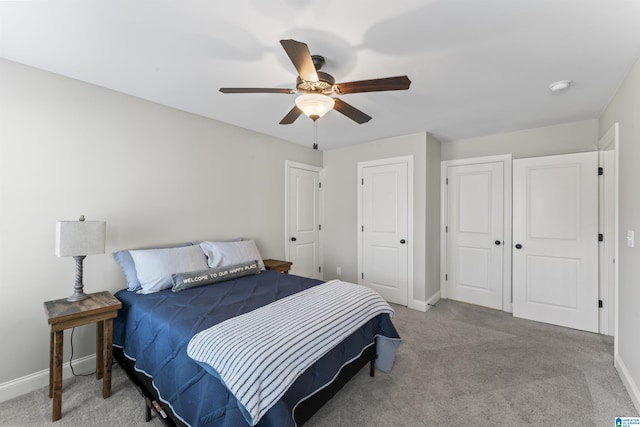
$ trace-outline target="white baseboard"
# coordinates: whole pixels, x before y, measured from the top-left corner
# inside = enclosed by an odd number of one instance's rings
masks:
[[[47,369],[37,372],[12,380],[0,384],[0,403],[33,391],[49,385],[49,370]],[[96,359],[96,355],[92,354],[72,361],[75,373],[87,373],[95,370]],[[63,380],[72,377],[73,373],[68,362],[63,365]]]
[[[430,309],[431,307],[436,305],[436,304],[441,298],[441,292],[439,289],[433,296],[426,301],[426,310]]]
[[[418,310],[424,312],[430,309],[432,305],[435,305],[440,299],[440,291],[438,291],[430,298],[426,301],[415,300],[409,301],[408,307],[412,309]]]
[[[408,306],[408,308],[424,312],[426,312],[427,308],[426,302],[414,299],[414,300],[409,301]]]
[[[615,361],[615,366],[623,383],[625,386],[637,411],[640,413],[640,389],[638,385],[634,380],[620,356],[616,354]]]

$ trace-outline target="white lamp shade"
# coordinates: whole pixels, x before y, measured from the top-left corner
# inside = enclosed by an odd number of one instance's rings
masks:
[[[76,256],[105,253],[106,222],[102,221],[56,221],[56,244],[55,253],[57,257]]]
[[[296,106],[307,116],[315,120],[323,116],[334,107],[335,102],[333,98],[326,95],[310,93],[311,94],[305,94],[297,97],[295,101]]]

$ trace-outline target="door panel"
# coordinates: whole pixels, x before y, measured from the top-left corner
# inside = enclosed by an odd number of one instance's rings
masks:
[[[397,288],[397,272],[400,268],[401,256],[397,248],[384,246],[371,246],[369,254],[370,262],[367,263],[367,272],[366,276],[370,277],[369,286],[376,288],[386,288],[391,292],[395,292]]]
[[[598,279],[597,152],[591,152],[514,160],[514,197],[513,308],[514,316],[594,332],[598,332]]]
[[[291,263],[295,263],[296,267],[291,269],[289,273],[307,277],[317,277],[317,269],[316,264],[314,261],[316,257],[316,247],[315,242],[301,243],[296,242],[293,246],[293,252],[290,252]]]
[[[289,261],[293,263],[289,273],[307,277],[322,278],[319,269],[319,172],[292,167],[289,170],[288,194],[289,198],[289,254]]]
[[[578,283],[579,267],[579,260],[568,258],[549,257],[541,256],[529,256],[527,259],[527,283],[538,285],[527,287],[527,301],[548,306],[554,306],[575,309],[577,306],[577,293],[576,284]],[[558,288],[556,285],[558,281],[566,285]]]
[[[478,248],[458,248],[458,268],[457,272],[458,286],[463,286],[489,291],[488,267],[490,259],[490,255],[489,250]]]
[[[531,239],[547,239],[574,240],[578,237],[579,217],[580,210],[578,201],[580,182],[579,169],[573,166],[558,166],[556,167],[548,167],[532,168],[528,171],[527,184],[527,204],[529,208],[527,225],[529,229],[528,234]]]
[[[362,170],[362,246],[362,275],[359,282],[379,292],[386,301],[407,305],[408,267],[408,179],[406,162],[386,165],[365,167]]]
[[[502,310],[503,271],[504,253],[503,245],[504,209],[503,162],[452,166],[447,169],[448,184],[447,255],[447,298]]]

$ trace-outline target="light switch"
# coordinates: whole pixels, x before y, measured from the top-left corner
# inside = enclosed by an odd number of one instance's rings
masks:
[[[626,235],[627,241],[627,246],[631,248],[635,247],[634,246],[634,231],[632,230],[627,230],[627,237]]]

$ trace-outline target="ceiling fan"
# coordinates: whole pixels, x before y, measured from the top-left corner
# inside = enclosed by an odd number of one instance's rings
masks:
[[[334,77],[327,73],[320,71],[325,62],[324,57],[317,55],[311,55],[306,44],[295,40],[290,39],[279,41],[298,72],[295,89],[275,88],[220,88],[221,93],[266,93],[303,94],[296,98],[296,104],[279,123],[284,125],[293,123],[303,112],[314,121],[321,117],[327,112],[334,109],[361,125],[371,120],[370,116],[339,98],[331,95],[344,95],[354,93],[399,90],[407,90],[411,83],[407,76],[401,76],[339,83],[335,83]]]

